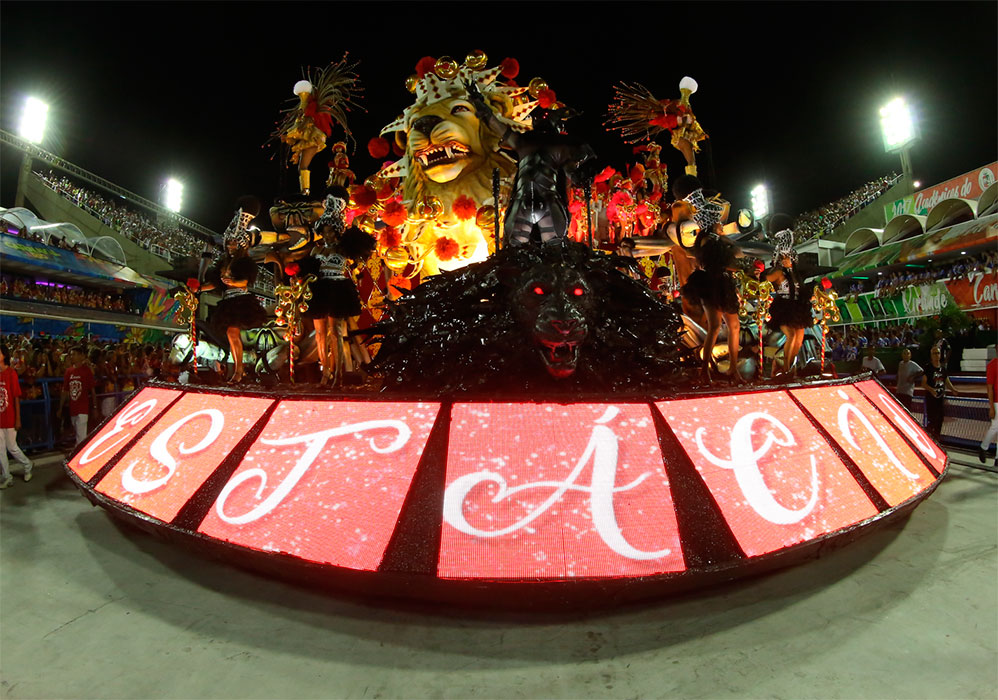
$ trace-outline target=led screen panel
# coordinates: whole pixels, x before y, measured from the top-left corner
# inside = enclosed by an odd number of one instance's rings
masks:
[[[439,404],[332,401],[283,401],[222,491],[199,529],[203,534],[254,549],[286,553],[307,560],[362,570],[375,570],[382,559],[439,409]]]
[[[876,508],[808,418],[784,392],[756,392],[740,395],[669,401],[656,404],[715,499],[738,542],[747,556],[758,556],[841,529],[877,514]]]
[[[185,396],[163,415],[157,423],[108,473],[97,486],[96,490],[153,517],[170,522],[198,488],[215,470],[273,402],[269,399],[234,397],[192,393]]]
[[[921,461],[897,434],[895,430],[854,386],[844,385],[791,390],[805,407],[825,428],[842,449],[851,457],[873,486],[890,506],[897,505],[930,486],[935,479]]]
[[[854,385],[876,405],[883,411],[889,421],[905,434],[915,447],[940,474],[944,471],[947,457],[945,453],[937,446],[900,403],[875,381],[867,380]]]
[[[86,447],[78,452],[68,463],[69,468],[84,481],[89,481],[106,464],[117,455],[126,444],[147,425],[162,413],[165,408],[181,394],[177,391],[155,388],[144,388],[95,435],[87,441]]]
[[[443,578],[552,578],[636,576],[685,570],[673,502],[648,404],[609,406],[605,404],[496,404],[455,404],[452,410],[438,575]]]

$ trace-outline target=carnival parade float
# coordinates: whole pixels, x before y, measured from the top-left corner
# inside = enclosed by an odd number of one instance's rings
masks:
[[[511,58],[493,65],[477,50],[463,60],[423,58],[406,84],[413,102],[366,143],[384,166],[361,182],[350,169],[351,113],[361,94],[356,67],[344,59],[305,76],[273,136],[298,179],[299,191],[276,197],[263,232],[250,225],[260,207],[241,201],[226,233],[226,256],[192,274],[177,292],[188,311],[179,348],[195,372],[190,385],[150,384],[133,395],[67,461],[66,470],[88,499],[125,521],[201,553],[268,573],[370,594],[493,606],[607,605],[686,590],[798,563],[909,514],[938,484],[947,469],[947,455],[874,378],[833,379],[824,374],[823,329],[836,312],[831,285],[792,286],[789,298],[771,280],[795,279],[786,228],[763,240],[744,214],[728,223],[730,204],[699,181],[695,157],[707,135],[691,108],[696,81],[682,78],[679,98],[659,100],[644,86],[620,84],[608,109],[607,128],[619,131],[643,161],[618,170],[604,164],[571,126],[572,109],[540,77],[518,85],[519,64]],[[230,310],[246,296],[246,260],[274,268],[282,277],[269,326],[249,329],[229,313],[199,319],[201,295],[211,277]],[[775,359],[787,333],[771,326],[770,305],[792,304],[809,318],[806,347],[778,372]],[[345,139],[334,143],[324,188],[309,169],[338,127]],[[227,355],[241,357],[227,386],[201,358]],[[684,157],[684,172],[670,184],[659,136]]]

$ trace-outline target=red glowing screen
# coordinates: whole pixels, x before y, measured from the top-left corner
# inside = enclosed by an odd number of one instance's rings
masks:
[[[438,576],[445,578],[562,578],[648,575],[685,570],[673,504],[649,405],[457,404],[452,411]]]
[[[944,471],[947,457],[945,453],[935,444],[901,404],[893,397],[878,383],[872,380],[867,380],[853,385],[883,411],[889,421],[899,430],[904,433],[916,448],[940,474]]]
[[[106,464],[143,428],[158,416],[181,392],[155,388],[144,388],[134,397],[94,436],[89,440],[85,448],[79,451],[68,463],[69,468],[73,471],[84,481],[88,481]]]
[[[876,515],[876,508],[802,411],[782,392],[756,392],[739,395],[663,402],[657,405],[719,506],[732,531],[746,555],[757,556],[829,533]]]
[[[853,385],[796,389],[791,391],[825,428],[842,449],[851,457],[873,486],[891,506],[901,503],[930,486],[935,479],[918,457],[905,443],[896,431]]]
[[[255,549],[285,553],[307,560],[364,570],[376,570],[383,556],[439,408],[439,404],[330,401],[283,401],[226,485],[199,529],[203,534]]]
[[[163,415],[154,427],[127,453],[120,460],[97,485],[96,490],[160,520],[170,522],[198,488],[214,471],[271,404],[273,400],[250,398],[228,399],[211,394],[192,394],[185,396]]]

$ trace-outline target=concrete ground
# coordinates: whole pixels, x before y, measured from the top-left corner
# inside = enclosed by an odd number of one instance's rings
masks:
[[[20,482],[0,496],[0,681],[3,698],[648,698],[996,698],[998,686],[998,475],[954,464],[945,483],[907,519],[809,564],[695,594],[596,614],[568,616],[484,613],[339,597],[275,581],[199,558],[112,520],[105,511],[90,506],[53,460],[38,467],[32,483]]]

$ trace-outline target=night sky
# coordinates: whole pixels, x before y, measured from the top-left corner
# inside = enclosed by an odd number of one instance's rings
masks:
[[[710,148],[699,156],[700,174],[738,207],[749,205],[749,190],[760,181],[770,185],[776,210],[795,215],[842,196],[871,180],[901,168],[898,156],[884,153],[877,109],[898,94],[915,106],[921,137],[912,154],[915,175],[926,187],[993,161],[998,153],[996,28],[998,3],[638,3],[281,3],[27,3],[4,1],[0,53],[0,117],[4,129],[15,132],[24,98],[30,93],[50,103],[49,127],[43,147],[142,196],[159,201],[161,185],[169,175],[185,181],[184,214],[218,232],[224,228],[240,195],[253,193],[266,202],[295,186],[295,173],[281,170],[275,148],[262,149],[304,66],[323,66],[347,52],[360,63],[366,113],[354,112],[350,124],[359,142],[350,164],[361,179],[379,165],[366,153],[366,142],[412,102],[403,82],[421,57],[449,55],[461,61],[474,48],[487,52],[490,67],[508,55],[521,62],[520,85],[537,75],[545,78],[561,100],[584,112],[569,128],[590,141],[603,163],[619,167],[634,160],[630,147],[601,127],[614,82],[641,82],[660,98],[678,98],[678,81],[687,74],[699,81],[692,108],[710,136]],[[6,146],[2,151],[2,206],[13,206],[19,154]],[[682,172],[682,156],[666,144],[663,150],[672,178]],[[313,160],[313,183],[324,183],[328,149]]]

